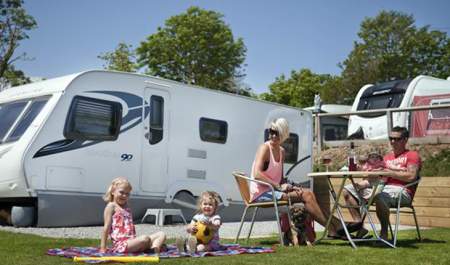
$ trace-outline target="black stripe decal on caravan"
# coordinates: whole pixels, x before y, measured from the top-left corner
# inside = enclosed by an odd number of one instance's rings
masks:
[[[122,119],[122,123],[119,135],[131,129],[136,126],[143,121],[142,114],[142,110],[143,98],[139,96],[129,93],[125,92],[111,91],[89,91],[86,93],[94,93],[105,94],[113,96],[118,98],[122,100],[127,104],[128,112]],[[34,158],[45,156],[78,149],[94,145],[104,141],[80,140],[75,140],[63,139],[50,143],[43,147],[39,149],[33,157]],[[144,120],[149,114],[150,108],[149,103],[146,100],[145,102]]]

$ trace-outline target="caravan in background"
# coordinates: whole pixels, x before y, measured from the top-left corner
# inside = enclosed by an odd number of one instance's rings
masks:
[[[326,116],[320,118],[320,133],[323,141],[334,141],[345,140],[347,136],[348,126],[348,115],[344,115],[340,116]],[[321,105],[320,113],[343,113],[350,112],[352,106],[348,105],[330,104]],[[303,109],[314,113],[316,107],[312,106]],[[315,118],[314,121],[315,124]]]
[[[401,108],[441,104],[450,104],[450,79],[440,79],[428,76],[420,75],[413,79],[392,81],[375,85],[369,84],[362,87],[355,98],[352,108],[352,112],[356,111],[392,108]],[[396,112],[392,114],[392,118],[393,126],[400,126],[409,128],[411,137],[422,137],[430,135],[450,135],[450,108],[421,111],[405,112]],[[349,120],[348,129],[348,135],[352,135],[361,128],[365,139],[383,139],[387,138],[387,119],[385,114],[381,113],[369,114],[351,115]]]

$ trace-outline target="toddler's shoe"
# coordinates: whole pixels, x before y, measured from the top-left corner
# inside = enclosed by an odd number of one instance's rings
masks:
[[[197,241],[196,237],[191,235],[191,236],[188,237],[187,242],[187,250],[190,255],[193,255],[196,251],[197,245]]]

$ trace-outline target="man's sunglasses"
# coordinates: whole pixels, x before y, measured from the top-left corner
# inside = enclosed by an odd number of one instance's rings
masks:
[[[272,135],[279,136],[279,135],[278,131],[271,128],[269,130],[269,135]]]
[[[404,139],[403,137],[389,137],[389,141],[400,141]]]

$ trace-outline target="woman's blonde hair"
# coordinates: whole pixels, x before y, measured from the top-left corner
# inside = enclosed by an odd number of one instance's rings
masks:
[[[220,199],[218,193],[213,191],[204,191],[206,192],[202,192],[197,201],[197,207],[199,214],[201,211],[201,205],[203,201],[207,199],[211,200],[214,204],[214,213],[212,214],[215,214],[218,208],[219,202],[220,204]]]
[[[281,144],[282,143],[289,137],[289,125],[286,119],[282,118],[278,118],[271,123],[269,128],[273,128],[277,130],[279,134],[280,140]]]
[[[114,179],[113,179],[111,183],[103,197],[104,201],[107,202],[112,202],[114,199],[113,193],[116,188],[120,185],[124,184],[129,187],[130,191],[132,190],[132,187],[130,183],[126,178],[122,177],[118,177]]]

